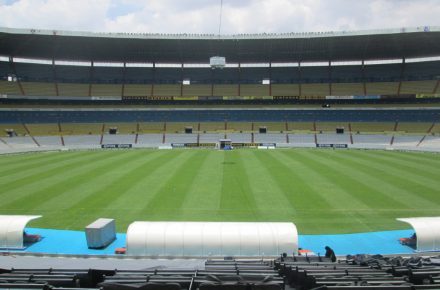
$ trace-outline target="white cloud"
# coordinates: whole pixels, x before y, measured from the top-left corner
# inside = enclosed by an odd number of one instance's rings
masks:
[[[105,22],[106,12],[109,6],[110,0],[71,1],[67,0],[20,0],[9,5],[4,5],[0,6],[0,15],[2,15],[0,22],[0,26],[24,28],[58,29],[71,30],[100,30]]]
[[[165,33],[218,33],[220,0],[53,0],[0,0],[0,26],[51,29],[98,31]],[[222,34],[251,33],[268,33],[370,29],[435,25],[440,25],[440,0],[290,0],[223,0]]]

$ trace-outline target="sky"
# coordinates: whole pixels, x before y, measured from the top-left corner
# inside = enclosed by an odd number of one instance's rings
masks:
[[[172,34],[177,33],[218,34],[219,30],[221,34],[310,32],[362,30],[426,26],[440,26],[440,0],[222,0],[162,0],[0,0],[0,27],[103,32],[166,33]]]

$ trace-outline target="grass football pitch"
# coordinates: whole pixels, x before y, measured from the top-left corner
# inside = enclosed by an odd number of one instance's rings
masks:
[[[142,220],[185,221],[290,221],[296,224],[301,234],[330,234],[405,229],[409,226],[394,219],[399,217],[440,216],[440,154],[357,150],[323,150],[313,149],[257,150],[247,149],[230,151],[196,150],[112,150],[41,153],[0,156],[0,214],[38,214],[44,217],[28,225],[35,227],[83,230],[85,226],[100,217],[115,218],[118,232],[125,232],[130,222]]]

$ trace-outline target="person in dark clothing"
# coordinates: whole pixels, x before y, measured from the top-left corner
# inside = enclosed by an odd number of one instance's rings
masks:
[[[326,251],[325,256],[326,258],[330,258],[332,262],[336,262],[336,256],[334,251],[328,246],[326,246],[325,249]]]

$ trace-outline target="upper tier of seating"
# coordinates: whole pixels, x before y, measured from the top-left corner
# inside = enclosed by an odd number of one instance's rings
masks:
[[[245,84],[261,84],[263,79],[271,79],[271,83],[278,84],[303,83],[325,83],[330,82],[334,83],[371,82],[393,82],[403,80],[407,81],[414,80],[435,80],[440,73],[439,61],[428,61],[415,63],[397,64],[352,65],[332,66],[274,67],[228,67],[221,70],[212,70],[208,67],[199,68],[191,67],[176,68],[158,67],[116,67],[51,65],[27,63],[15,63],[11,65],[7,62],[0,62],[0,79],[4,79],[9,75],[16,75],[21,81],[28,82],[86,83],[103,83],[112,84],[116,83],[139,84],[180,84],[183,79],[190,79],[192,84],[234,84],[238,83]]]

